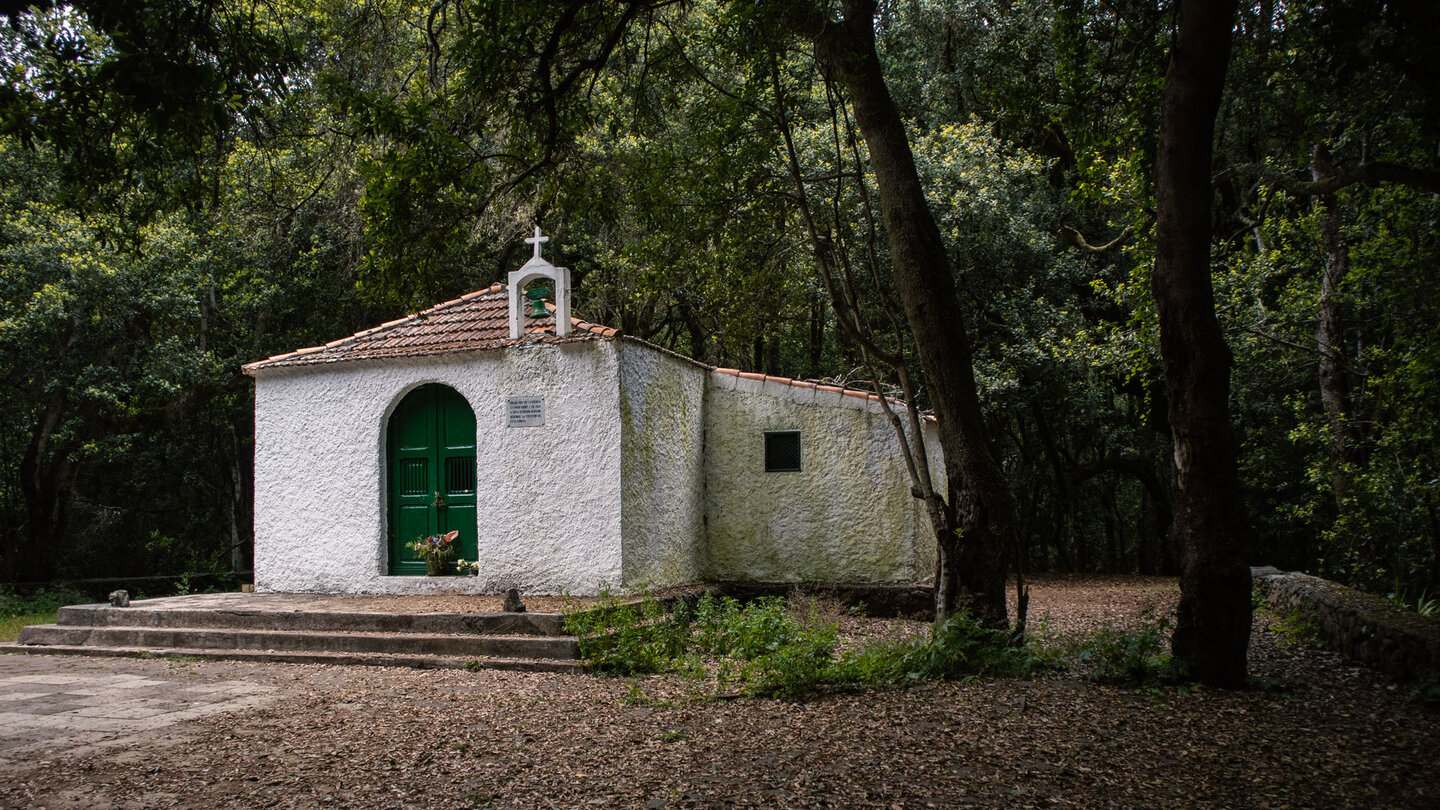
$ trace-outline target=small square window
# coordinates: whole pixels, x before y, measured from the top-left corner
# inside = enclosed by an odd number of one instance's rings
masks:
[[[801,447],[799,431],[786,431],[782,432],[765,432],[765,472],[778,472],[801,471]]]

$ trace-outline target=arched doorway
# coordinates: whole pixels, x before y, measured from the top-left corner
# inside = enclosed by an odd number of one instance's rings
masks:
[[[477,557],[476,472],[476,424],[473,410],[459,392],[440,384],[425,384],[406,395],[390,417],[387,434],[388,491],[387,496],[389,575],[424,575],[427,567],[407,545],[418,538],[455,530],[459,532],[458,558],[473,560]]]

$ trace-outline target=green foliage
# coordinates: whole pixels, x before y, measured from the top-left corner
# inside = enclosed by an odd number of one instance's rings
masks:
[[[824,83],[778,5],[710,2],[581,4],[560,15],[555,4],[257,3],[247,0],[88,0],[15,12],[0,31],[0,448],[0,576],[21,579],[224,570],[248,548],[252,406],[241,363],[328,341],[499,279],[526,254],[520,239],[539,220],[576,276],[576,313],[715,364],[798,377],[854,377],[860,356],[826,305],[782,146],[781,121],[791,129],[819,234],[858,275],[859,310],[878,324],[894,288],[868,160],[845,97]],[[943,1],[881,5],[877,42],[972,328],[977,379],[1019,513],[1022,551],[1031,570],[1174,571],[1178,558],[1167,542],[1171,459],[1150,290],[1155,133],[1173,15],[1156,2],[986,4]],[[1236,168],[1253,165],[1303,181],[1321,144],[1342,171],[1380,160],[1433,172],[1439,122],[1423,65],[1425,24],[1368,1],[1242,6],[1216,146],[1215,282],[1217,308],[1234,358],[1232,390],[1247,508],[1256,524],[1255,562],[1308,570],[1380,593],[1439,594],[1440,295],[1432,279],[1440,258],[1437,196],[1395,183],[1352,185],[1334,194],[1350,269],[1337,288],[1350,412],[1337,421],[1319,400],[1315,329],[1325,262],[1316,199]],[[769,609],[746,615],[737,606],[709,629],[702,651],[751,661],[801,642]],[[654,659],[637,641],[616,654]]]
[[[43,589],[30,596],[20,596],[0,589],[0,642],[12,642],[17,639],[20,631],[25,626],[41,624],[52,624],[56,621],[59,608],[66,605],[87,603],[91,601],[81,592],[65,589],[47,590]]]
[[[822,685],[839,683],[834,668],[833,652],[837,641],[838,629],[834,624],[795,628],[786,642],[774,645],[773,649],[755,657],[742,669],[741,676],[748,692],[753,695],[789,699],[795,699],[815,691]]]
[[[707,654],[749,661],[771,654],[797,641],[801,630],[787,613],[785,600],[778,597],[763,597],[743,605],[731,597],[716,598],[707,591],[698,602],[693,612],[693,629],[698,649]]]
[[[1008,630],[988,628],[967,614],[962,613],[951,618],[938,629],[927,643],[913,644],[902,659],[902,667],[907,678],[938,679],[952,679],[977,676],[1006,677],[1028,677],[1040,667],[1040,660],[1028,645],[1014,640]]]
[[[648,598],[633,602],[622,601],[617,597],[606,595],[597,607],[568,615],[565,622],[566,632],[578,636],[581,656],[592,663],[599,672],[617,676],[672,672],[684,667],[683,656],[688,646],[689,629],[683,617],[678,617],[659,602]]]
[[[1169,636],[1172,628],[1169,616],[1134,628],[1100,630],[1079,644],[1073,655],[1077,664],[1086,671],[1088,680],[1100,683],[1133,686],[1152,686],[1185,680],[1168,652]]]
[[[42,589],[29,596],[22,596],[0,590],[0,618],[6,618],[47,613],[53,614],[62,606],[87,603],[91,601],[86,595],[78,591],[67,589]]]
[[[17,640],[22,629],[26,626],[55,623],[58,614],[55,610],[0,617],[0,642],[13,642]]]
[[[926,637],[897,642],[864,645],[845,654],[837,664],[836,682],[875,686],[896,685],[922,680],[950,680],[980,677],[1029,677],[1051,666],[1030,643],[1016,640],[1009,631],[987,628],[965,612],[953,617]]]
[[[1405,591],[1398,575],[1394,581],[1393,589],[1386,596],[1394,604],[1402,609],[1413,610],[1421,616],[1429,618],[1440,618],[1440,599],[1424,591],[1412,600]]]
[[[826,688],[893,687],[921,680],[952,679],[975,677],[1027,677],[1050,665],[1031,646],[1014,641],[1009,632],[985,628],[966,614],[954,617],[930,637],[894,643],[866,644],[837,656],[839,624],[824,619],[814,603],[798,618],[784,600],[769,596],[743,604],[732,598],[706,594],[692,608],[681,601],[669,613],[655,600],[624,603],[607,596],[598,607],[567,616],[566,628],[580,637],[581,654],[606,674],[627,675],[674,672],[713,677],[718,691],[735,688],[751,695],[793,700]],[[630,699],[640,699],[638,684],[632,684]]]

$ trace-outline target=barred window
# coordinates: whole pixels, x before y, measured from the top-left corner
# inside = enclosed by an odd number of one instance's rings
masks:
[[[765,472],[782,472],[801,471],[801,444],[799,431],[765,432]]]

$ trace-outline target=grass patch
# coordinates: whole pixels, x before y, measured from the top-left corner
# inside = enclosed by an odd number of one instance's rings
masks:
[[[10,616],[0,617],[0,642],[8,643],[16,641],[21,630],[26,626],[42,624],[54,624],[57,618],[58,609],[45,612],[40,612]]]

